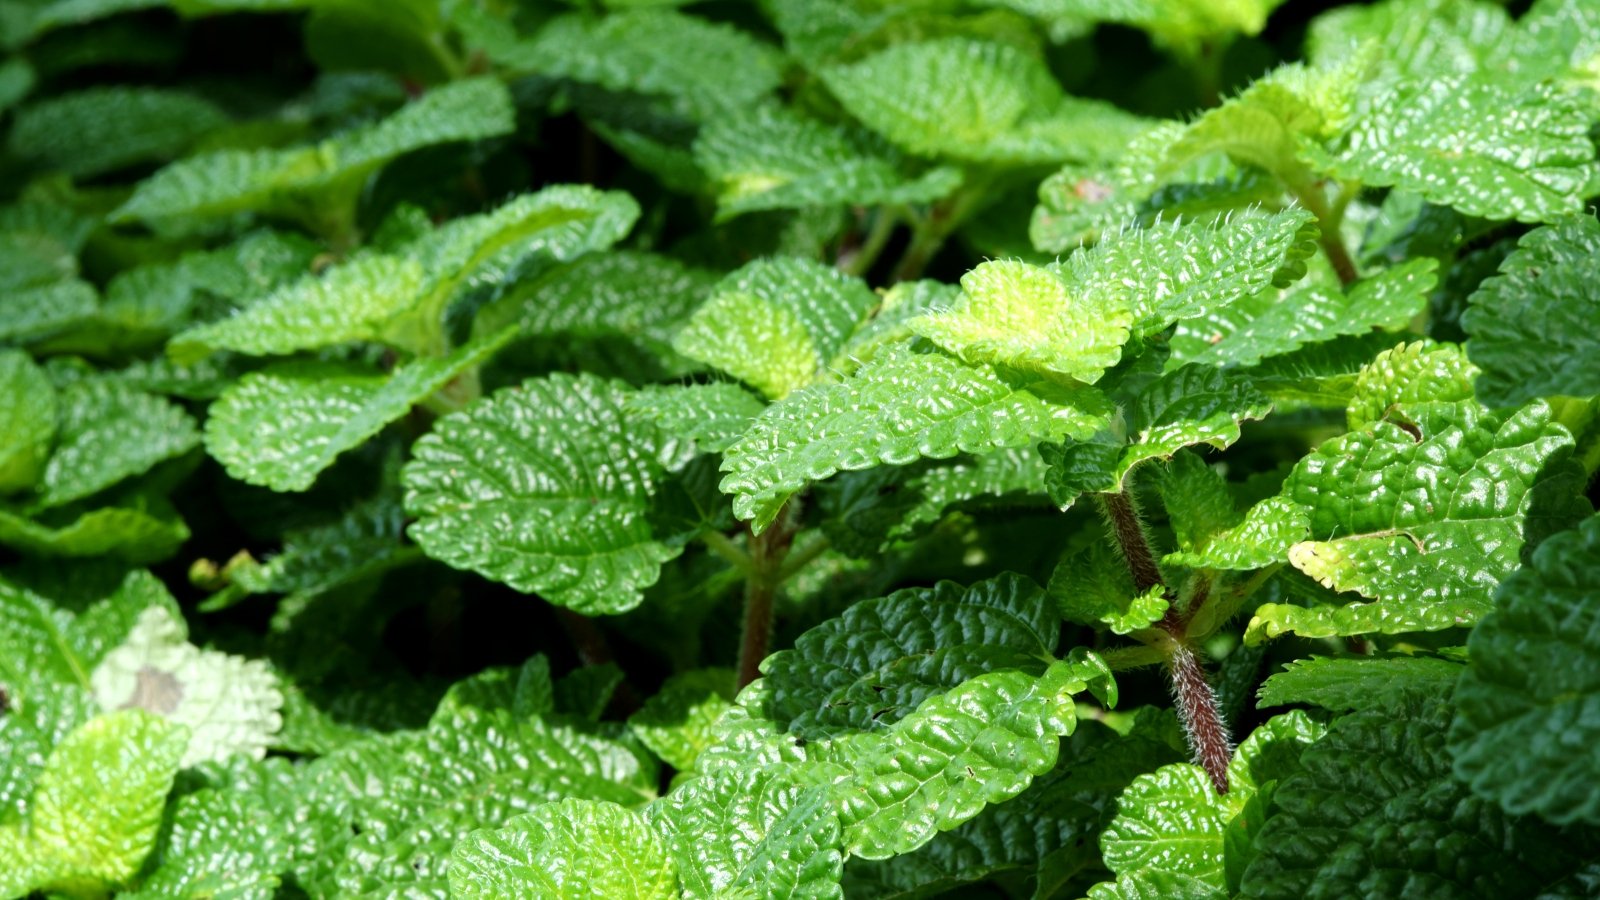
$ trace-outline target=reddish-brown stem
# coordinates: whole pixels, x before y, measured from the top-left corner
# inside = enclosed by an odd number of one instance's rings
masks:
[[[1196,763],[1206,771],[1219,794],[1226,794],[1229,788],[1227,770],[1232,754],[1231,738],[1217,703],[1215,694],[1198,657],[1193,648],[1181,640],[1173,639],[1168,664],[1176,706]]]
[[[751,568],[746,580],[744,619],[738,665],[738,685],[741,689],[760,676],[759,666],[767,654],[773,629],[773,609],[778,590],[782,582],[783,563],[792,544],[795,533],[793,510],[796,501],[792,501],[766,530],[750,538],[748,546]]]
[[[1111,527],[1118,546],[1126,562],[1133,580],[1136,594],[1144,594],[1154,587],[1163,583],[1161,573],[1152,553],[1137,509],[1130,495],[1123,491],[1098,494],[1107,520]]]

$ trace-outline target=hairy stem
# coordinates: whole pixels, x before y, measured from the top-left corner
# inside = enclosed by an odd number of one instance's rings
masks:
[[[781,573],[795,534],[795,501],[791,500],[765,532],[750,537],[749,552],[752,568],[746,579],[744,616],[738,664],[738,685],[741,689],[760,676],[759,666],[767,654],[773,629],[773,609],[778,590],[782,582]]]
[[[1096,495],[1133,579],[1136,594],[1144,594],[1154,587],[1163,583],[1161,572],[1156,562],[1135,503],[1131,496],[1125,490],[1114,493],[1102,493]]]
[[[1206,674],[1194,649],[1182,640],[1174,638],[1169,647],[1168,669],[1178,714],[1183,725],[1195,762],[1205,770],[1219,794],[1226,794],[1229,788],[1227,769],[1233,750],[1229,732]]]

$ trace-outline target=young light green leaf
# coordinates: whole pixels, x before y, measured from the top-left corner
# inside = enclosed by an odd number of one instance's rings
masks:
[[[182,763],[187,766],[240,753],[260,759],[283,722],[279,711],[284,701],[276,679],[265,662],[201,649],[187,642],[183,621],[159,605],[145,609],[124,643],[104,656],[90,678],[96,698],[105,709],[140,708],[187,727],[189,739]]]
[[[234,478],[280,491],[302,491],[311,487],[319,473],[334,463],[338,455],[360,445],[421,402],[443,390],[457,378],[479,366],[516,335],[509,329],[463,346],[445,357],[422,357],[401,366],[387,376],[359,366],[333,363],[288,363],[245,376],[211,406],[205,430],[206,447]]]
[[[226,114],[212,102],[189,92],[154,88],[98,87],[50,98],[19,110],[8,139],[12,153],[80,178],[92,177],[137,163],[169,160],[179,155],[202,136],[228,122]]]
[[[1600,353],[1592,343],[1593,332],[1587,325],[1600,308],[1600,222],[1591,215],[1580,215],[1530,232],[1519,241],[1518,247],[1501,265],[1499,274],[1483,282],[1471,297],[1461,323],[1468,333],[1467,354],[1483,372],[1476,384],[1483,402],[1494,405],[1518,404],[1536,397],[1557,395],[1586,396],[1600,393]]]
[[[818,74],[848,111],[871,128],[912,153],[967,161],[1025,165],[1112,157],[1125,142],[1145,127],[1144,121],[1105,103],[1066,97],[1044,63],[1009,45],[963,37],[947,37],[895,44],[858,62],[824,68]]]
[[[57,428],[57,393],[44,371],[21,351],[0,351],[0,495],[31,489],[43,472]]]
[[[1092,900],[1110,900],[1143,896],[1147,885],[1182,884],[1198,893],[1186,893],[1182,896],[1225,898],[1223,839],[1228,823],[1239,813],[1245,798],[1239,791],[1218,797],[1205,770],[1189,763],[1167,765],[1134,780],[1118,800],[1118,814],[1101,836],[1101,847],[1106,866],[1118,875],[1116,882],[1098,885],[1088,893]]]
[[[1517,54],[1513,22],[1503,7],[1481,0],[1391,0],[1365,6],[1350,5],[1334,9],[1313,19],[1307,39],[1307,55],[1318,64],[1336,63],[1363,49],[1371,41],[1377,48],[1379,66],[1388,73],[1411,78],[1429,78],[1447,75],[1470,75],[1483,71],[1503,71],[1532,65],[1533,58]]]
[[[791,495],[809,482],[838,473],[884,465],[903,465],[920,458],[946,458],[960,452],[981,453],[1028,446],[1041,439],[1087,438],[1110,419],[1106,399],[1091,388],[1070,388],[1035,375],[1001,367],[968,366],[943,353],[918,353],[902,348],[882,352],[843,383],[807,388],[765,410],[748,432],[726,450],[721,490],[734,494],[734,513],[764,530]]]
[[[847,730],[865,731],[886,729],[929,699],[987,672],[1014,669],[1038,675],[1053,660],[1060,629],[1055,613],[1037,585],[1014,573],[964,587],[946,580],[931,588],[912,588],[850,606],[843,615],[816,626],[797,638],[793,649],[776,652],[761,664],[766,686],[764,714],[792,732],[808,737],[824,737]]]
[[[659,458],[661,439],[653,425],[626,414],[627,393],[620,383],[558,374],[501,392],[439,422],[434,432],[418,441],[404,472],[407,511],[418,519],[407,532],[431,556],[457,568],[471,570],[587,614],[622,612],[642,602],[642,589],[656,582],[661,564],[681,553],[653,536],[648,519],[652,498],[664,476]]]
[[[1051,466],[1044,482],[1054,502],[1064,507],[1086,492],[1113,493],[1121,491],[1130,470],[1145,460],[1169,458],[1183,447],[1204,444],[1221,450],[1240,438],[1242,421],[1263,418],[1271,411],[1271,402],[1247,381],[1207,366],[1190,365],[1168,373],[1141,389],[1131,408],[1125,410],[1126,421],[1113,424],[1127,435],[1123,438],[1114,431],[1103,432],[1091,440],[1041,445],[1040,453]]]
[[[620,900],[673,900],[678,897],[673,861],[645,817],[604,801],[565,800],[537,807],[532,813],[512,819],[502,828],[475,832],[458,845],[449,868],[450,895],[465,898],[496,898],[512,896],[567,898],[611,897]]]
[[[767,405],[740,386],[725,381],[677,386],[646,385],[628,400],[628,411],[654,422],[663,434],[690,440],[700,452],[720,453],[746,431]]]
[[[1420,257],[1382,271],[1343,290],[1331,278],[1308,279],[1286,289],[1264,291],[1195,319],[1179,322],[1171,341],[1174,363],[1200,362],[1216,365],[1254,365],[1264,358],[1290,353],[1306,345],[1329,341],[1341,336],[1366,334],[1376,329],[1394,331],[1402,329],[1424,310],[1436,280],[1437,261]]]
[[[917,176],[895,152],[859,136],[792,113],[783,108],[763,105],[740,115],[716,118],[699,131],[694,144],[695,161],[717,185],[720,220],[753,211],[846,205],[870,206],[934,202],[960,186],[960,172],[949,167],[933,168]]]
[[[1147,228],[1134,228],[1103,237],[1096,247],[1074,254],[1057,265],[1074,295],[1084,297],[1091,308],[1116,308],[1119,303],[1133,310],[1132,334],[1142,336],[1165,330],[1173,322],[1202,316],[1270,287],[1286,286],[1306,273],[1305,261],[1314,251],[1318,232],[1314,217],[1304,210],[1293,209],[1266,215],[1238,214],[1212,224],[1201,222],[1159,222]]]
[[[167,559],[189,538],[191,532],[168,501],[136,492],[120,501],[129,505],[100,507],[75,516],[50,513],[41,522],[0,508],[0,544],[22,552],[41,556],[78,558],[106,556],[133,564],[148,564]]]
[[[1578,749],[1593,744],[1600,721],[1600,611],[1588,599],[1588,589],[1600,567],[1600,518],[1590,518],[1579,529],[1555,536],[1535,550],[1530,565],[1511,574],[1502,585],[1494,609],[1473,632],[1468,644],[1471,663],[1456,689],[1457,715],[1449,734],[1455,774],[1480,796],[1492,799],[1512,815],[1532,813],[1557,824],[1580,822],[1600,825],[1600,777],[1593,755]]]
[[[1600,166],[1595,163],[1595,147],[1588,137],[1589,111],[1581,96],[1546,83],[1519,89],[1486,75],[1477,78],[1435,77],[1396,84],[1370,101],[1327,152],[1317,149],[1317,163],[1326,173],[1371,185],[1399,187],[1474,216],[1530,222],[1547,222],[1582,210],[1582,200],[1600,186]]]
[[[775,400],[816,381],[821,371],[878,301],[865,284],[829,266],[803,259],[783,257],[757,260],[726,276],[714,289],[711,299],[697,310],[673,341],[675,351],[716,367],[747,382]]]
[[[1399,416],[1402,421],[1408,410],[1420,404],[1433,404],[1471,401],[1474,397],[1473,378],[1477,371],[1458,346],[1419,341],[1408,344],[1400,344],[1378,355],[1358,373],[1346,412],[1347,426],[1353,430],[1367,429],[1376,423]]]
[[[25,821],[36,782],[52,751],[71,732],[100,712],[89,693],[76,685],[62,684],[40,685],[17,682],[11,672],[0,672],[0,685],[7,691],[8,711],[0,720],[0,830]],[[4,848],[5,838],[0,837],[0,856],[8,852]]]
[[[1281,497],[1266,498],[1241,516],[1224,477],[1193,452],[1177,453],[1159,475],[1156,483],[1163,499],[1178,548],[1161,559],[1165,564],[1197,569],[1248,570],[1283,562],[1289,547],[1309,536],[1309,516],[1305,510]]]
[[[55,508],[89,496],[191,450],[200,443],[200,433],[192,418],[177,406],[161,398],[137,392],[115,382],[93,381],[72,384],[62,391],[59,399],[60,419],[55,449],[39,480],[39,508]]]
[[[343,198],[326,205],[315,202],[319,194],[355,193],[373,172],[405,153],[431,145],[488,138],[513,131],[514,119],[509,93],[496,79],[482,78],[457,81],[435,89],[383,121],[337,135],[314,146],[282,150],[224,150],[193,157],[168,166],[140,184],[131,198],[110,215],[113,222],[142,221],[156,225],[262,210],[282,212],[319,221],[318,216],[334,215]]]
[[[136,709],[101,715],[72,732],[53,751],[40,774],[26,820],[19,825],[0,826],[0,891],[9,896],[25,895],[35,890],[101,892],[131,880],[156,842],[166,798],[176,776],[186,737],[184,729]]]
[[[1096,382],[1105,370],[1118,363],[1128,336],[1133,313],[1125,298],[1105,292],[1075,294],[1056,272],[1019,261],[986,261],[962,277],[962,295],[950,309],[936,311],[907,322],[911,331],[934,342],[969,362],[1001,364],[1059,374],[1088,383]]]
[[[1472,623],[1490,609],[1495,586],[1518,565],[1523,546],[1588,514],[1588,504],[1578,493],[1581,469],[1570,461],[1570,438],[1541,401],[1501,417],[1467,400],[1459,403],[1427,403],[1406,407],[1399,423],[1385,420],[1327,443],[1301,461],[1286,483],[1283,497],[1309,510],[1312,539],[1290,547],[1289,562],[1333,590],[1354,591],[1372,601],[1314,608],[1270,603],[1259,607],[1246,635],[1251,642],[1289,632],[1309,636],[1437,630]]]
[[[641,708],[627,720],[634,735],[662,760],[681,772],[692,771],[696,757],[713,741],[712,726],[732,704],[736,679],[735,673],[726,669],[699,669],[678,674],[666,680],[659,691],[644,702]]]
[[[1310,657],[1289,663],[1283,671],[1268,677],[1258,691],[1258,707],[1306,703],[1338,711],[1379,709],[1390,703],[1398,692],[1423,697],[1449,696],[1464,670],[1461,664],[1437,657],[1395,655],[1351,658]]]
[[[1067,0],[1049,5],[1058,15],[1078,16],[1091,21],[1125,24],[1148,32],[1157,44],[1180,55],[1194,57],[1204,52],[1207,46],[1227,45],[1236,35],[1256,35],[1264,28],[1268,17],[1283,0],[1111,0]]]
[[[790,769],[777,765],[744,770],[730,769],[697,778],[651,806],[647,814],[674,859],[683,898],[747,897],[756,898],[842,898],[839,882],[843,867],[840,823],[825,787],[805,785]]]

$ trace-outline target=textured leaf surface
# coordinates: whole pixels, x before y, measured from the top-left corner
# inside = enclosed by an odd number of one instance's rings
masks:
[[[1587,326],[1600,310],[1600,221],[1583,214],[1527,234],[1501,266],[1500,274],[1481,283],[1461,321],[1470,336],[1466,353],[1483,372],[1476,385],[1484,403],[1508,405],[1555,394],[1577,396],[1600,395],[1600,351],[1593,343],[1593,330]]]
[[[227,116],[211,102],[188,92],[150,88],[100,87],[58,96],[20,110],[9,137],[10,150],[21,157],[31,158],[80,178],[98,175],[141,162],[171,159],[186,150],[196,139],[227,122]]]
[[[658,692],[650,697],[628,720],[631,731],[664,761],[680,771],[691,771],[696,758],[713,740],[712,726],[732,704],[736,679],[735,673],[725,669],[700,669],[669,677]]]
[[[172,805],[171,821],[153,858],[156,867],[142,881],[139,890],[120,894],[136,900],[163,900],[225,896],[242,900],[270,900],[281,884],[279,873],[286,867],[291,850],[280,825],[264,802],[249,794],[206,789],[177,799]]]
[[[190,531],[168,502],[153,502],[135,495],[128,506],[112,506],[96,508],[58,524],[47,524],[0,509],[0,543],[26,553],[44,556],[83,558],[103,555],[135,564],[153,563],[170,557],[190,535]]]
[[[1347,292],[1327,280],[1309,279],[1283,290],[1267,290],[1216,310],[1203,317],[1180,322],[1171,341],[1175,363],[1200,362],[1216,365],[1254,365],[1264,358],[1293,352],[1302,346],[1329,341],[1341,336],[1366,334],[1376,329],[1395,331],[1403,328],[1426,307],[1427,299],[1434,286],[1437,263],[1430,258],[1413,259],[1354,284]]]
[[[780,399],[798,388],[811,384],[878,300],[864,283],[814,261],[782,257],[755,261],[726,276],[715,289],[710,300],[697,310],[674,340],[674,349],[684,355],[724,370],[757,388],[772,399]]]
[[[734,513],[762,528],[770,523],[789,496],[811,481],[824,479],[841,470],[858,470],[884,464],[903,465],[920,458],[946,458],[959,452],[978,453],[1027,446],[1040,439],[1087,438],[1107,420],[1109,412],[1104,397],[1088,388],[1067,388],[1030,374],[987,366],[971,367],[941,353],[921,354],[903,350],[885,351],[843,383],[810,387],[767,409],[745,435],[728,448],[723,465],[722,491],[734,494]]]
[[[1358,712],[1336,721],[1327,736],[1301,754],[1303,772],[1287,779],[1272,796],[1276,810],[1255,840],[1258,855],[1243,875],[1243,894],[1250,897],[1304,896],[1309,898],[1447,896],[1486,897],[1524,893],[1529,885],[1547,886],[1558,895],[1583,894],[1581,871],[1589,864],[1597,844],[1592,833],[1559,830],[1532,817],[1517,819],[1507,816],[1496,804],[1473,796],[1466,786],[1450,779],[1451,760],[1444,741],[1452,710],[1437,701],[1382,711]]]
[[[8,895],[27,894],[33,889],[101,891],[131,879],[155,844],[166,798],[178,769],[185,742],[184,730],[138,710],[106,713],[75,730],[53,750],[39,777],[28,817],[22,825],[0,828],[0,873],[0,890]]]
[[[1485,617],[1468,641],[1471,664],[1455,692],[1458,713],[1450,734],[1455,773],[1480,796],[1490,798],[1514,815],[1533,813],[1558,824],[1577,822],[1600,824],[1600,776],[1591,748],[1600,725],[1600,612],[1588,595],[1600,569],[1600,519],[1591,518],[1579,529],[1553,537],[1534,552],[1531,564],[1512,574],[1502,585],[1493,613]]]
[[[1093,307],[1123,305],[1133,310],[1132,332],[1138,337],[1163,330],[1173,322],[1201,316],[1272,286],[1283,287],[1305,274],[1305,260],[1314,250],[1317,231],[1314,217],[1303,210],[1295,209],[1264,216],[1240,214],[1214,224],[1198,222],[1165,222],[1104,237],[1094,248],[1072,255],[1058,264],[1066,281]]]
[[[1199,897],[1225,897],[1223,839],[1229,821],[1237,814],[1244,799],[1236,792],[1219,797],[1204,770],[1190,763],[1168,765],[1135,779],[1118,800],[1118,813],[1100,838],[1105,865],[1119,876],[1114,885],[1101,885],[1089,893],[1094,899],[1141,896],[1142,885],[1180,883],[1200,890]]]
[[[679,554],[653,537],[647,520],[652,498],[663,477],[655,427],[625,414],[626,393],[620,385],[587,376],[552,375],[497,394],[439,422],[434,432],[418,441],[404,474],[407,512],[418,518],[408,532],[430,556],[586,613],[615,613],[638,605],[643,589],[656,581],[661,564]]]
[[[44,371],[21,351],[0,351],[0,495],[31,488],[38,479],[49,456],[57,425],[57,394]]]
[[[48,508],[85,498],[132,476],[144,473],[160,462],[182,455],[197,446],[201,436],[192,418],[180,408],[160,398],[138,392],[116,383],[100,381],[75,383],[60,394],[60,421],[55,448],[39,482],[39,506]]]
[[[722,452],[748,429],[766,406],[760,399],[736,384],[721,382],[676,386],[646,386],[628,401],[628,411],[653,421],[664,435],[690,439],[701,452]]]
[[[1470,402],[1419,404],[1405,410],[1411,421],[1383,421],[1327,443],[1300,462],[1286,484],[1283,496],[1309,510],[1312,536],[1324,539],[1297,543],[1289,552],[1290,563],[1335,590],[1354,591],[1373,601],[1318,608],[1268,604],[1259,608],[1248,632],[1253,640],[1292,631],[1305,636],[1436,630],[1474,622],[1490,608],[1494,589],[1518,564],[1524,544],[1584,516],[1588,503],[1577,497],[1565,430],[1551,422],[1549,407],[1539,402],[1503,417]]]
[[[1158,476],[1158,483],[1178,547],[1162,559],[1167,564],[1199,569],[1242,570],[1256,569],[1284,561],[1288,548],[1309,536],[1309,515],[1302,507],[1280,497],[1267,498],[1240,515],[1224,478],[1195,453],[1178,453]]]
[[[386,376],[361,367],[335,364],[291,363],[246,376],[211,405],[205,431],[207,449],[236,479],[282,491],[306,490],[342,452],[355,448],[469,370],[480,365],[514,336],[515,331],[507,330],[461,347],[447,356],[418,358]]]
[[[960,185],[960,174],[952,168],[935,168],[917,176],[889,149],[814,120],[801,118],[779,107],[762,106],[741,115],[715,119],[699,132],[694,145],[695,161],[717,185],[720,216],[727,218],[757,210],[831,206],[926,203],[947,195]]]
[[[675,862],[683,898],[709,898],[722,896],[836,898],[843,896],[839,883],[843,866],[840,823],[825,787],[806,786],[780,765],[744,770],[730,769],[695,779],[650,807],[649,814]]]
[[[1363,430],[1388,419],[1404,422],[1409,407],[1467,401],[1474,399],[1473,382],[1476,370],[1456,345],[1419,341],[1414,343],[1397,345],[1379,354],[1358,373],[1346,409],[1347,426],[1353,430]]]
[[[984,673],[1008,669],[1040,674],[1053,658],[1060,631],[1055,613],[1039,587],[1021,575],[1009,574],[966,587],[948,581],[931,588],[912,588],[860,603],[797,638],[793,649],[779,651],[762,663],[768,701],[765,713],[792,732],[816,738],[848,730],[883,730],[928,700]]]
[[[678,896],[672,862],[660,840],[643,816],[611,803],[579,800],[566,800],[538,807],[534,812],[511,820],[504,828],[475,832],[458,846],[449,869],[452,897],[489,898],[524,895],[560,898],[614,897],[620,900],[669,900]]]
[[[1204,444],[1221,450],[1240,438],[1240,422],[1266,417],[1272,403],[1244,380],[1207,366],[1191,365],[1169,373],[1141,389],[1120,426],[1127,436],[1121,441],[1116,431],[1104,432],[1093,440],[1041,445],[1040,453],[1051,466],[1044,483],[1057,505],[1067,506],[1084,492],[1120,492],[1128,473],[1142,461],[1170,457],[1183,447]]]
[[[279,712],[284,701],[277,680],[265,662],[202,649],[187,642],[184,625],[160,605],[144,609],[124,643],[107,653],[90,676],[96,699],[107,709],[140,708],[187,727],[188,743],[182,761],[186,767],[207,760],[218,760],[238,752],[260,760],[283,721]]]
[[[1581,202],[1600,182],[1593,143],[1587,138],[1589,119],[1583,99],[1552,85],[1541,84],[1519,91],[1487,78],[1436,77],[1402,84],[1372,101],[1337,141],[1331,155],[1320,163],[1342,178],[1355,179],[1371,185],[1396,186],[1474,216],[1530,222],[1549,221],[1581,210]]]
[[[1003,364],[1061,374],[1091,384],[1120,359],[1133,314],[1121,297],[1099,292],[1077,297],[1054,271],[1018,261],[985,262],[962,277],[962,295],[952,308],[910,320],[908,328],[970,362]]]
[[[1124,559],[1108,545],[1109,535],[1080,552],[1063,557],[1051,576],[1048,592],[1063,620],[1083,625],[1109,628],[1114,634],[1127,634],[1147,628],[1161,619],[1168,607],[1164,586],[1157,586],[1143,593],[1136,591]]]
[[[1354,54],[1327,68],[1309,68],[1301,64],[1282,65],[1256,80],[1237,95],[1195,119],[1168,148],[1166,168],[1171,171],[1204,155],[1223,153],[1237,161],[1269,172],[1291,185],[1305,181],[1307,149],[1335,136],[1349,117],[1355,88],[1366,60]]]
[[[1305,703],[1335,710],[1361,710],[1384,708],[1398,691],[1423,697],[1448,696],[1464,670],[1459,663],[1435,657],[1393,656],[1357,658],[1310,657],[1292,662],[1282,671],[1267,678],[1258,691],[1258,707]]]

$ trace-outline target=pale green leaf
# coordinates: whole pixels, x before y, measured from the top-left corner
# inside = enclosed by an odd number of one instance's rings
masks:
[[[165,608],[156,605],[143,611],[125,642],[105,655],[91,675],[91,685],[98,701],[106,709],[140,708],[187,727],[189,738],[182,762],[186,766],[239,753],[260,759],[283,722],[279,711],[284,701],[277,680],[265,662],[199,648],[187,642],[185,625]]]
[[[19,684],[10,672],[0,672],[7,698],[7,711],[0,719],[0,831],[25,820],[36,779],[46,765],[50,752],[70,733],[100,712],[87,690],[74,685],[56,684],[45,686]],[[0,857],[8,851],[0,848]]]
[[[844,614],[814,627],[795,640],[794,648],[775,653],[762,663],[766,692],[765,714],[794,733],[814,738],[846,731],[884,730],[925,702],[987,672],[1014,669],[1039,675],[1053,659],[1060,629],[1055,612],[1041,590],[1025,577],[1011,573],[965,587],[946,580],[931,588],[912,588],[852,605]]]
[[[581,800],[562,800],[511,820],[502,828],[475,832],[457,846],[448,872],[452,897],[493,898],[516,896],[571,898],[605,897],[620,900],[670,900],[679,896],[672,860],[644,817],[611,803]]]
[[[1428,297],[1435,285],[1436,260],[1421,257],[1384,270],[1351,286],[1347,291],[1326,280],[1308,279],[1286,289],[1265,291],[1213,311],[1202,317],[1179,322],[1171,341],[1174,363],[1198,362],[1219,365],[1253,365],[1265,358],[1293,352],[1303,346],[1328,341],[1344,335],[1364,335],[1376,329],[1391,331],[1403,329],[1426,308]]]
[[[1313,607],[1267,604],[1258,609],[1246,635],[1252,641],[1292,631],[1306,637],[1433,630],[1470,624],[1490,609],[1495,588],[1518,564],[1525,545],[1588,514],[1588,502],[1578,496],[1582,470],[1569,460],[1571,438],[1541,401],[1502,417],[1468,401],[1456,403],[1425,403],[1407,407],[1399,423],[1383,420],[1322,445],[1298,464],[1285,485],[1283,497],[1309,510],[1311,539],[1289,548],[1290,563],[1335,591],[1353,591],[1369,602]]]
[[[757,260],[726,276],[714,289],[711,299],[698,309],[674,339],[674,348],[683,355],[722,369],[759,389],[771,399],[780,399],[800,387],[812,384],[878,300],[863,282],[822,264],[808,260],[782,257]]]
[[[211,405],[205,429],[206,448],[236,479],[282,491],[302,491],[311,487],[319,473],[332,464],[339,454],[361,445],[419,403],[447,388],[453,381],[481,365],[516,334],[510,329],[458,348],[446,357],[420,357],[384,375],[363,367],[330,363],[290,363],[245,376]]]
[[[1096,382],[1104,371],[1119,362],[1132,319],[1132,310],[1123,297],[1103,291],[1077,295],[1055,271],[1017,261],[986,262],[961,277],[962,294],[953,306],[912,320],[907,325],[914,333],[929,339],[969,362],[1001,364],[1059,374],[1088,383]]]
[[[1589,396],[1600,393],[1600,349],[1592,345],[1593,330],[1589,326],[1600,307],[1600,222],[1591,215],[1580,215],[1526,234],[1501,265],[1499,274],[1484,281],[1472,295],[1461,325],[1470,334],[1466,352],[1483,373],[1476,382],[1482,401],[1494,405],[1511,405],[1545,395]]]
[[[904,149],[919,155],[948,157],[965,161],[1023,165],[1109,157],[1146,126],[1143,121],[1108,104],[1065,96],[1045,65],[1014,46],[960,36],[896,44],[854,63],[827,67],[818,74],[850,113]]]
[[[139,890],[118,895],[133,900],[176,900],[226,897],[232,900],[271,900],[281,883],[280,872],[287,866],[290,849],[285,828],[263,801],[248,793],[207,789],[178,798],[172,805],[171,820],[153,857],[154,869],[140,881]]]
[[[40,477],[38,507],[57,507],[89,496],[197,447],[201,436],[192,418],[179,407],[160,398],[138,392],[114,382],[96,381],[71,384],[59,396],[60,419],[55,448]]]
[[[1448,403],[1470,401],[1474,398],[1473,379],[1477,371],[1458,346],[1419,341],[1414,343],[1398,345],[1377,355],[1357,376],[1347,408],[1347,426],[1353,430],[1362,430],[1391,417],[1403,423],[1409,409],[1419,404]]]
[[[444,420],[414,446],[414,459],[404,468],[407,512],[417,517],[408,534],[431,556],[458,568],[471,570],[584,613],[618,613],[642,602],[642,589],[657,581],[660,565],[682,552],[655,539],[648,521],[652,498],[664,476],[658,456],[660,438],[653,425],[626,414],[627,392],[618,384],[586,376],[556,375],[497,393]]]
[[[1310,657],[1290,662],[1283,671],[1266,678],[1258,692],[1258,707],[1306,703],[1334,710],[1362,710],[1383,708],[1398,691],[1422,697],[1448,696],[1464,670],[1459,663],[1435,657],[1394,655],[1350,658]]]
[[[1221,450],[1239,439],[1241,422],[1265,417],[1271,410],[1270,401],[1246,381],[1205,365],[1189,365],[1163,375],[1153,383],[1142,387],[1130,408],[1123,410],[1123,418],[1093,440],[1041,445],[1040,452],[1050,467],[1044,483],[1057,505],[1069,506],[1082,492],[1112,493],[1121,491],[1130,471],[1145,460],[1169,458],[1183,447],[1204,444]]]
[[[1362,49],[1367,42],[1375,42],[1379,62],[1385,71],[1407,77],[1427,78],[1448,75],[1471,75],[1486,69],[1500,71],[1537,65],[1531,58],[1517,54],[1512,20],[1503,7],[1483,0],[1390,0],[1378,4],[1342,6],[1314,18],[1307,39],[1307,56],[1320,64],[1337,62]]]
[[[212,102],[189,92],[152,88],[124,87],[96,87],[43,100],[19,110],[8,139],[12,153],[80,178],[91,177],[138,163],[169,160],[181,154],[199,138],[227,122],[227,115]]]
[[[99,507],[75,516],[46,515],[46,521],[33,520],[0,508],[0,543],[28,554],[61,557],[95,557],[103,555],[137,564],[153,563],[170,557],[191,534],[169,502],[136,495],[123,500],[131,505]]]
[[[850,375],[881,352],[898,346],[915,337],[909,323],[924,315],[950,308],[961,295],[957,286],[929,279],[902,281],[883,290],[880,304],[869,320],[856,329],[844,347],[829,364],[829,368],[842,377]]]
[[[909,463],[921,458],[945,458],[961,452],[980,453],[1028,446],[1041,439],[1087,438],[1106,422],[1110,411],[1103,396],[1089,388],[1072,388],[1011,369],[965,365],[948,355],[900,349],[882,352],[843,383],[806,388],[765,410],[750,430],[726,450],[722,491],[733,494],[734,513],[764,529],[795,490],[838,472]]]
[[[730,769],[694,779],[650,807],[647,815],[662,837],[675,864],[684,898],[744,897],[759,898],[842,898],[839,882],[843,866],[840,823],[825,787],[808,786],[781,765],[744,770]]]
[[[795,114],[780,107],[763,105],[743,114],[715,119],[698,133],[693,148],[696,163],[716,185],[720,219],[759,210],[836,206],[928,203],[947,195],[960,186],[960,172],[950,168],[935,168],[917,175],[896,153],[862,137]]]
[[[1553,537],[1534,552],[1530,565],[1512,574],[1502,585],[1493,612],[1474,630],[1468,644],[1471,663],[1456,689],[1457,716],[1449,734],[1455,774],[1480,796],[1490,798],[1514,815],[1534,813],[1551,822],[1600,824],[1600,771],[1591,752],[1600,724],[1600,611],[1590,600],[1590,589],[1600,568],[1600,519],[1591,518],[1579,529]]]
[[[1237,34],[1256,35],[1265,27],[1268,17],[1283,0],[1064,0],[1050,5],[1057,15],[1071,15],[1091,21],[1125,24],[1147,31],[1158,44],[1180,54],[1191,56],[1205,52],[1205,47],[1228,44]]]
[[[0,495],[30,489],[42,474],[57,428],[57,394],[44,371],[21,351],[0,351]]]
[[[1586,100],[1549,83],[1518,89],[1486,76],[1474,78],[1434,77],[1396,84],[1370,101],[1327,152],[1318,151],[1318,166],[1331,174],[1370,185],[1398,187],[1473,216],[1527,222],[1549,221],[1583,210],[1583,199],[1600,186],[1600,168],[1595,161],[1595,147],[1588,137],[1590,117]]]
[[[723,382],[674,386],[647,386],[633,395],[626,406],[629,412],[654,422],[663,434],[692,441],[700,452],[721,453],[748,429],[767,404],[737,384]]]
[[[556,698],[548,660],[542,653],[529,658],[520,668],[500,667],[488,669],[452,685],[441,700],[435,715],[441,717],[456,714],[462,707],[472,707],[482,710],[505,710],[520,718],[549,716],[555,712]]]
[[[698,669],[672,676],[627,721],[634,735],[661,759],[681,772],[692,771],[696,757],[713,741],[712,726],[731,705],[735,686],[735,673],[725,669]]]

